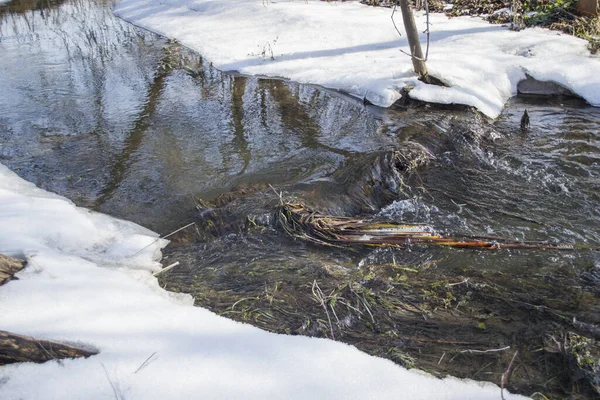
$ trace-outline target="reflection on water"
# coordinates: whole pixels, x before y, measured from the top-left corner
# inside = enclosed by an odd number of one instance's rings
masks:
[[[290,82],[222,74],[199,56],[180,46],[114,18],[110,1],[65,0],[14,0],[0,10],[0,161],[39,186],[64,195],[81,205],[137,222],[163,233],[198,219],[197,200],[210,201],[235,188],[246,197],[230,211],[245,222],[250,214],[268,213],[279,200],[268,183],[293,199],[317,200],[331,211],[358,210],[396,221],[425,222],[444,233],[509,237],[519,239],[600,245],[600,110],[571,99],[543,100],[525,97],[512,102],[493,125],[467,111],[449,111],[425,107],[403,111],[380,110],[326,90]],[[489,252],[446,249],[370,250],[323,249],[285,237],[264,219],[263,227],[243,233],[222,228],[223,237],[166,251],[183,264],[171,274],[169,284],[193,291],[199,304],[223,310],[232,304],[219,304],[221,293],[227,292],[232,303],[280,281],[291,285],[289,290],[306,291],[306,282],[348,274],[370,263],[435,263],[440,275],[463,268],[519,273],[523,271],[550,276],[561,267],[575,271],[600,267],[598,253],[574,253],[507,251]],[[364,195],[379,184],[380,173],[364,174],[365,163],[386,151],[398,148],[405,140],[420,143],[435,155],[436,161],[418,172],[383,209],[356,206],[348,188],[359,187]],[[519,130],[519,119],[526,108],[532,118],[529,132]]]
[[[392,145],[390,140],[374,135],[381,123],[358,104],[314,88],[291,83],[225,75],[204,64],[201,58],[177,45],[126,24],[112,16],[110,2],[91,3],[82,0],[64,2],[14,2],[2,9],[0,32],[1,69],[5,75],[0,83],[0,128],[3,145],[0,155],[3,161],[26,178],[50,190],[67,195],[78,203],[134,220],[156,228],[164,228],[165,221],[182,220],[181,209],[193,207],[193,197],[211,198],[237,184],[263,180],[275,183],[321,175],[335,168],[352,152]]]

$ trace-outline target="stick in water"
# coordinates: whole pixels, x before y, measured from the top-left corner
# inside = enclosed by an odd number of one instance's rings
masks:
[[[166,272],[179,265],[179,261],[178,261],[174,263],[154,273],[153,274],[154,278],[155,277],[164,272]]]
[[[147,248],[151,246],[157,242],[158,240],[167,238],[178,232],[191,226],[196,224],[197,223],[193,222],[189,224],[176,230],[165,236],[161,237],[160,236],[151,243],[148,245],[144,247],[129,257],[133,257],[135,256]]]
[[[505,400],[503,392],[504,390],[504,386],[507,381],[514,361],[518,353],[518,349],[514,354],[511,360],[507,369],[504,373],[501,378],[501,400]]]

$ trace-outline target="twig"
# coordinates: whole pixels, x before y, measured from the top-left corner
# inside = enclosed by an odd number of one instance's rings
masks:
[[[548,400],[550,399],[540,392],[536,392],[532,394],[529,396],[533,399],[537,397],[535,396],[539,396],[543,398],[541,399]]]
[[[495,361],[492,361],[486,364],[485,364],[473,374],[470,378],[473,379],[482,371],[486,368],[493,364],[494,364]]]
[[[428,0],[425,0],[426,21],[426,25],[427,27],[425,32],[426,32],[427,41],[426,48],[426,53],[424,62],[428,60],[428,56],[430,44],[430,28],[429,13]]]
[[[156,243],[158,240],[167,238],[178,232],[191,226],[196,224],[197,223],[193,222],[172,232],[165,236],[156,238],[153,242],[144,247],[129,257],[133,257],[142,252],[142,251]]]
[[[361,311],[357,308],[345,302],[340,300],[340,303],[348,307],[349,308],[350,308],[362,315],[363,315],[362,311]]]
[[[405,54],[406,55],[410,56],[410,57],[420,61],[425,61],[427,60],[413,55],[401,49],[399,49],[400,51],[401,52]]]
[[[119,390],[117,389],[112,381],[104,364],[102,363],[101,362],[102,367],[109,382],[113,391],[116,400],[122,400],[122,396],[119,394]]]
[[[471,349],[467,350],[463,350],[459,352],[461,353],[484,353],[495,352],[504,351],[510,349],[510,346],[506,346],[506,347],[496,349],[480,350],[473,350]]]
[[[26,259],[28,262],[36,266],[43,271],[45,271],[51,278],[55,279],[56,277],[55,275],[35,261],[34,260],[32,256],[27,256]]]
[[[463,284],[468,283],[469,279],[470,278],[465,278],[463,281],[455,283],[450,283],[445,286],[448,286],[450,287]]]
[[[445,352],[444,352],[438,362],[437,365],[440,365],[441,361],[442,361],[446,354]]]
[[[173,263],[166,267],[152,274],[155,277],[164,272],[166,272],[179,265],[180,264],[178,260],[177,262]]]
[[[425,0],[426,22],[427,27],[425,32],[427,36],[427,41],[426,54],[425,58],[417,57],[401,49],[399,49],[402,53],[409,56],[414,59],[425,62],[428,58],[429,49],[430,41],[430,32],[429,28],[430,24],[429,19],[429,13],[428,2],[429,1]],[[394,19],[394,15],[396,11],[397,5],[395,4],[392,10],[391,19],[393,23],[395,29],[400,37],[402,35],[397,26]]]
[[[325,304],[325,300],[324,298],[323,293],[318,285],[316,280],[314,280],[313,283],[312,288],[312,292],[315,297],[320,303],[324,309],[328,320],[329,325],[332,338],[333,339],[335,339],[332,322],[331,321],[329,313]]]
[[[269,186],[275,193],[278,197],[280,201],[280,205],[284,205],[283,198],[283,192],[277,192],[274,187],[270,184],[269,185]]]
[[[371,312],[367,302],[364,297],[365,296],[361,297],[360,295],[356,294],[358,298],[362,301],[363,305],[368,313],[373,323],[375,323],[375,320],[373,315]]]
[[[258,298],[252,297],[245,297],[236,301],[230,308],[233,311],[235,307],[236,306],[243,301],[250,300],[258,300]]]
[[[394,19],[394,15],[396,11],[397,5],[395,4],[392,11],[391,18],[391,19],[393,23],[394,27],[399,35],[399,36],[403,36],[402,35],[397,26]]]
[[[154,352],[142,363],[134,373],[135,374],[145,367],[150,361],[157,353],[158,352]]]
[[[518,349],[514,354],[511,360],[507,369],[503,374],[501,378],[501,396],[502,400],[505,400],[503,395],[504,387],[505,384],[508,380],[509,375],[514,361],[518,353]]]

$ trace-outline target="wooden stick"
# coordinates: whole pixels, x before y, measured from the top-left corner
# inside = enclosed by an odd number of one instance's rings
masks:
[[[497,352],[506,350],[510,349],[510,346],[506,346],[506,347],[496,349],[480,350],[473,350],[471,349],[467,350],[463,350],[459,352],[461,353],[482,353]]]
[[[173,263],[157,272],[153,273],[154,278],[155,277],[164,272],[166,272],[179,265],[180,264],[178,260],[177,262]]]
[[[147,248],[151,246],[161,239],[165,239],[180,231],[189,227],[196,224],[197,223],[193,222],[189,224],[176,230],[165,236],[156,238],[153,242],[144,247],[129,257],[133,257],[140,253]]]
[[[0,365],[21,362],[32,362],[41,363],[55,359],[89,357],[98,353],[98,352],[76,347],[66,344],[48,340],[43,340],[0,330]]]
[[[501,396],[502,400],[505,400],[503,395],[504,387],[505,384],[508,380],[509,375],[514,361],[518,353],[518,349],[514,354],[511,360],[507,369],[503,374],[501,378]]]

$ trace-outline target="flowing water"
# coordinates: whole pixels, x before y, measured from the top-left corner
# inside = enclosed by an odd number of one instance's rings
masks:
[[[593,397],[600,383],[596,340],[600,334],[600,255],[597,251],[481,250],[410,246],[406,248],[337,248],[316,245],[284,234],[276,222],[276,210],[281,201],[299,201],[324,213],[427,224],[443,235],[501,237],[520,240],[600,246],[600,110],[573,98],[520,97],[512,101],[498,120],[491,122],[464,108],[414,105],[384,111],[342,94],[298,83],[225,74],[214,69],[207,60],[175,43],[127,24],[111,15],[111,0],[16,0],[0,7],[0,161],[29,181],[71,199],[77,204],[136,222],[164,234],[193,221],[196,225],[173,237],[174,241],[165,251],[166,262],[178,261],[182,264],[160,278],[166,289],[191,293],[200,307],[277,332],[335,338],[407,366],[497,383],[518,348],[517,366],[507,387],[528,394]],[[391,151],[405,148],[407,142],[428,150],[434,160],[409,172],[396,170],[385,161]],[[523,132],[518,123],[525,108],[531,116],[531,128]]]

